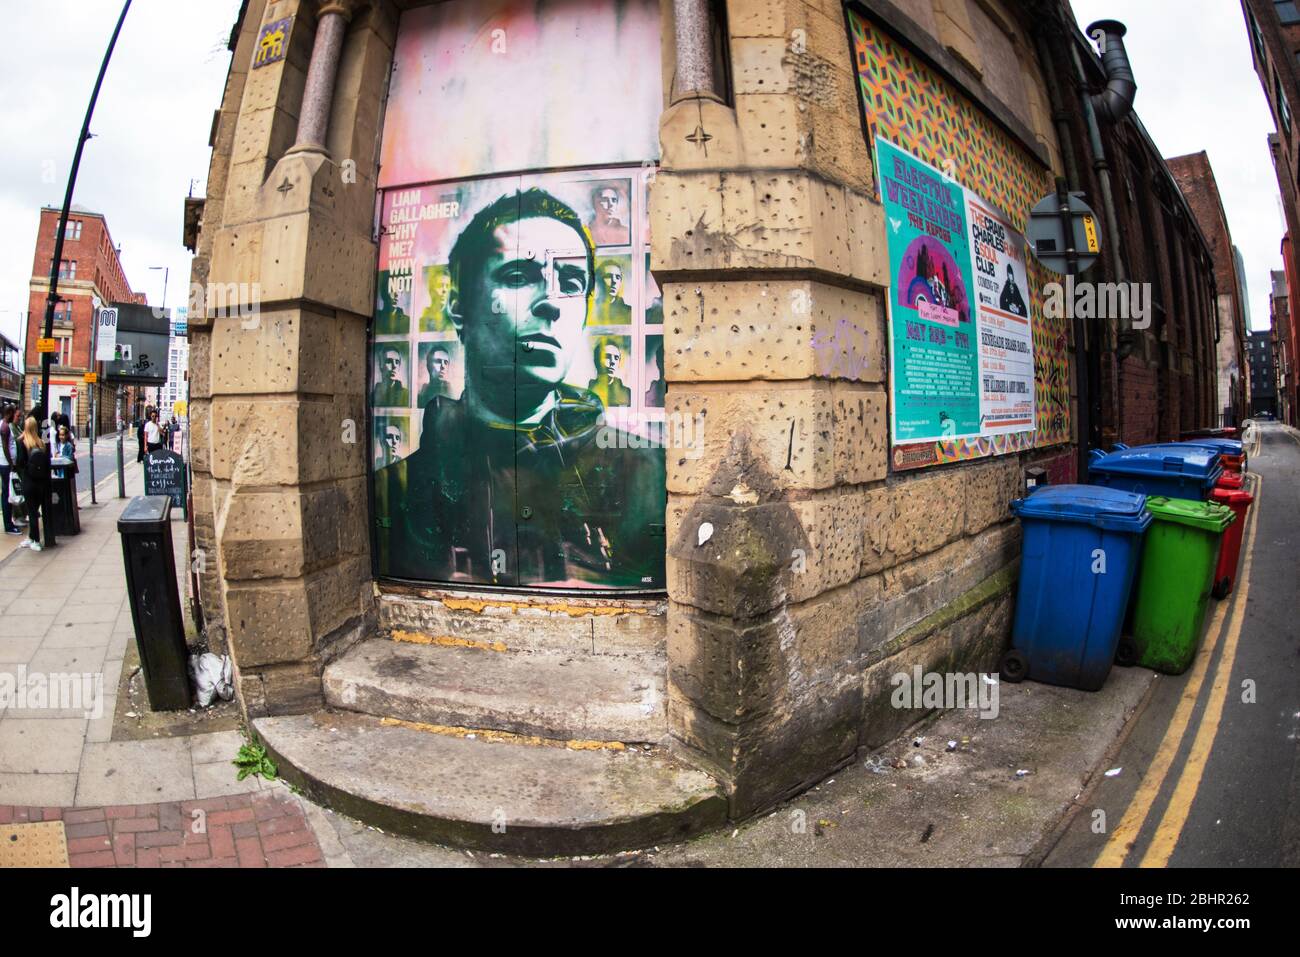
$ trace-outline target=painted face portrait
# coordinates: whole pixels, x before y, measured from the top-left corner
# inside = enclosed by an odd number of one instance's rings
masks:
[[[443,382],[448,381],[451,364],[451,358],[447,351],[440,349],[436,349],[430,352],[427,362],[427,367],[431,381],[437,380]]]
[[[464,343],[467,374],[477,389],[554,388],[563,380],[582,341],[588,302],[588,272],[582,238],[570,226],[551,218],[533,217],[500,225],[492,232],[490,251],[460,299],[464,311],[457,326]]]
[[[396,426],[390,425],[384,428],[382,439],[387,454],[393,458],[397,457],[402,441],[402,435],[400,429]]]
[[[630,185],[626,180],[618,183],[605,183],[595,186],[590,193],[591,216],[588,225],[592,238],[598,246],[625,245],[630,242],[630,214],[627,189]],[[619,183],[627,184],[620,189]]]
[[[615,264],[608,264],[602,268],[601,275],[603,297],[608,300],[619,298],[622,292],[623,277],[621,268]]]
[[[611,187],[607,187],[598,191],[596,195],[596,205],[599,211],[600,222],[608,223],[621,221],[621,215],[622,201],[617,190]]]
[[[608,377],[612,378],[617,374],[621,359],[621,354],[619,348],[613,344],[606,344],[602,350],[602,358],[601,367]]]
[[[383,355],[381,362],[381,370],[385,383],[402,383],[401,370],[402,362],[400,354],[395,350],[386,350]]]

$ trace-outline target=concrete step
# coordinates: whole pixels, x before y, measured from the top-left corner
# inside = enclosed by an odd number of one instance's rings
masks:
[[[255,718],[254,731],[271,753],[283,778],[303,789],[309,799],[386,831],[471,849],[536,856],[602,853],[679,841],[726,820],[726,805],[715,779],[660,750],[576,750],[462,737],[393,725],[373,716],[323,711],[313,715]]]
[[[382,631],[409,631],[434,636],[454,636],[503,644],[512,652],[551,652],[575,655],[634,656],[649,652],[662,654],[666,646],[666,601],[660,600],[564,597],[533,594],[485,594],[433,589],[412,589],[413,593],[384,593],[378,601],[379,626]]]
[[[425,724],[497,730],[549,738],[625,742],[660,742],[667,734],[664,687],[666,664],[661,657],[644,656],[627,658],[584,655],[516,654],[487,647],[459,647],[376,638],[364,641],[327,667],[324,673],[325,700],[330,707]]]

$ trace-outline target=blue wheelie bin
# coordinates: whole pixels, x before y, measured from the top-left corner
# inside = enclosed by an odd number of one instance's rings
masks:
[[[1143,535],[1153,519],[1145,508],[1147,496],[1099,486],[1065,485],[1044,487],[1027,498],[1014,501],[1011,506],[1023,525],[1022,558],[1011,648],[1002,658],[1002,675],[1007,681],[1032,680],[1093,691],[1102,687],[1113,663],[1140,555]]]
[[[1198,446],[1213,449],[1220,452],[1223,464],[1226,469],[1244,472],[1246,467],[1246,454],[1244,446],[1240,440],[1228,438],[1218,438],[1209,437],[1181,441],[1173,444]]]
[[[1220,452],[1197,445],[1156,444],[1130,448],[1118,447],[1109,454],[1093,449],[1090,454],[1089,479],[1091,484],[1149,495],[1206,501],[1223,472]]]

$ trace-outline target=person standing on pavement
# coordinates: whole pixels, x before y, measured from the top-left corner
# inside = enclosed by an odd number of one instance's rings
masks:
[[[53,477],[60,480],[64,479],[68,470],[75,474],[77,470],[76,461],[76,451],[75,444],[72,439],[69,425],[65,422],[59,425],[56,442],[53,451],[53,457],[67,459],[72,463],[70,467],[57,467],[52,470]]]
[[[35,551],[41,551],[39,520],[42,512],[49,521],[50,474],[49,453],[46,444],[40,436],[36,418],[28,416],[18,446],[17,464],[21,474],[29,523],[29,538],[19,544],[23,547],[28,547]]]
[[[4,533],[18,535],[23,533],[14,521],[13,508],[9,500],[11,489],[11,477],[16,467],[18,452],[18,428],[14,421],[19,411],[17,407],[5,405],[0,412],[0,508],[2,508]]]
[[[146,415],[145,419],[137,420],[136,426],[136,430],[138,442],[138,449],[137,462],[143,462],[146,450],[145,427],[148,416],[148,410],[146,410]]]
[[[163,431],[159,423],[159,415],[157,410],[150,410],[144,427],[145,435],[145,441],[147,452],[152,452],[162,448],[164,442]]]

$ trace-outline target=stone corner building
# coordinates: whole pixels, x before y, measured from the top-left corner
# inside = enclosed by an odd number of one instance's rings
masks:
[[[1008,638],[1020,541],[1008,508],[1033,468],[1062,483],[1077,475],[1075,335],[1069,320],[1043,309],[1049,275],[1017,243],[1029,210],[1061,177],[1090,196],[1109,240],[1089,279],[1156,283],[1155,323],[1105,315],[1087,325],[1090,428],[1094,441],[1167,437],[1210,421],[1214,409],[1213,260],[1175,183],[1125,102],[1123,45],[1112,32],[1106,66],[1057,0],[731,0],[572,0],[561,5],[502,0],[248,0],[232,36],[233,62],[217,122],[193,275],[209,299],[190,321],[195,518],[205,630],[235,657],[241,706],[288,776],[320,800],[388,828],[469,846],[515,851],[591,851],[658,842],[762,811],[893,737],[926,712],[890,707],[895,673],[993,671]]]

